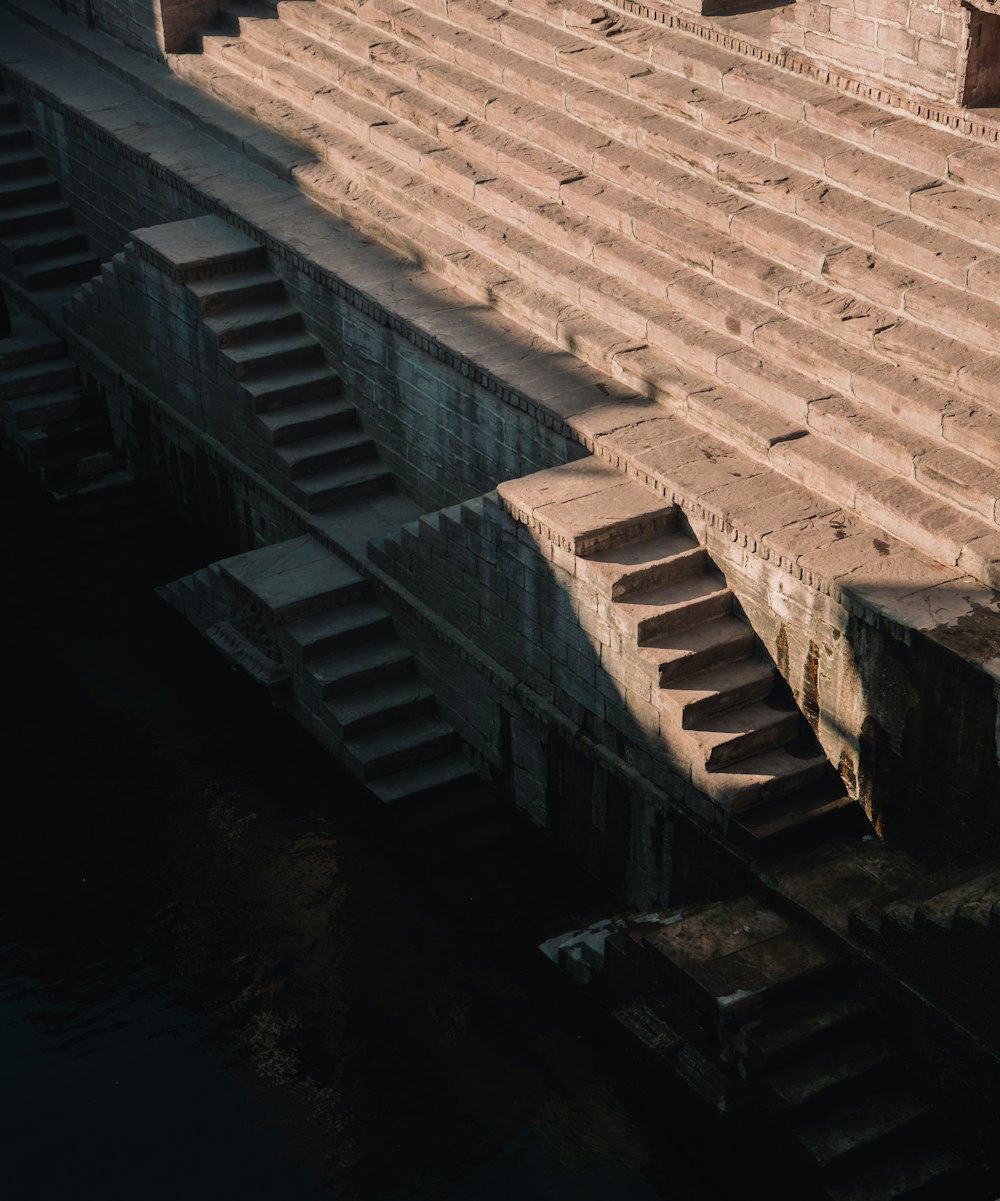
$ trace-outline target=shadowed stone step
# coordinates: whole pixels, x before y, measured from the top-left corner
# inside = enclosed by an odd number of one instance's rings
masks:
[[[433,795],[443,789],[464,784],[475,786],[478,782],[478,777],[468,761],[457,751],[407,768],[403,771],[382,776],[368,783],[369,790],[385,804],[418,802],[425,796]]]
[[[238,378],[244,381],[251,377],[261,379],[263,383],[286,370],[308,370],[314,365],[325,365],[320,344],[310,335],[302,331],[293,331],[288,333],[258,338],[245,342],[227,345],[223,350],[223,357],[233,364]]]
[[[341,649],[321,656],[309,663],[309,670],[317,681],[326,700],[384,681],[397,678],[412,668],[412,657],[407,649],[394,639],[378,639],[361,645]]]
[[[282,444],[277,450],[278,457],[286,464],[292,477],[296,479],[342,464],[346,464],[363,460],[375,460],[375,442],[360,430],[347,430],[301,437],[295,441]]]
[[[821,841],[832,836],[871,833],[870,824],[860,804],[846,795],[839,781],[835,780],[828,785],[815,785],[799,792],[748,808],[733,817],[727,829],[728,838],[756,857],[774,857]]]
[[[295,499],[312,513],[346,499],[370,495],[391,490],[394,486],[392,473],[375,462],[368,463],[354,463],[322,470],[313,474],[289,481],[289,490]]]
[[[71,224],[73,220],[72,212],[61,199],[53,199],[4,208],[0,209],[0,237],[6,238],[46,229],[51,227]]]
[[[79,370],[71,359],[53,357],[41,362],[27,362],[0,370],[0,398],[12,399],[64,388],[79,382]]]
[[[356,426],[358,421],[356,408],[344,399],[321,399],[290,404],[282,408],[257,413],[257,420],[264,428],[273,446],[279,446],[335,430]]]
[[[42,326],[15,320],[11,336],[0,341],[0,373],[8,369],[63,358],[66,350],[65,343]]]
[[[198,298],[206,318],[214,318],[255,304],[280,303],[284,300],[284,286],[281,280],[271,272],[261,268],[199,280],[188,281],[187,286]]]
[[[821,1101],[828,1102],[832,1096],[842,1096],[848,1089],[857,1089],[862,1083],[869,1087],[872,1079],[892,1061],[892,1054],[880,1038],[858,1036],[842,1044],[815,1052],[792,1065],[775,1071],[768,1077],[768,1087],[784,1105],[793,1108],[803,1108]]]
[[[917,1135],[919,1126],[930,1116],[927,1107],[909,1092],[887,1089],[843,1105],[833,1113],[800,1126],[795,1132],[796,1138],[812,1159],[823,1169],[861,1159],[877,1145],[891,1139],[899,1140],[906,1135]]]
[[[19,272],[29,290],[37,290],[81,282],[99,274],[101,264],[87,248],[24,264],[19,267]]]
[[[951,930],[960,907],[978,900],[997,886],[998,880],[997,876],[988,874],[942,892],[933,897],[918,902],[914,915],[914,930],[921,934],[942,934]]]
[[[863,1027],[872,1017],[870,1008],[859,992],[853,989],[833,989],[785,1001],[748,1023],[744,1029],[747,1055],[752,1067],[776,1067],[835,1044]]]
[[[289,333],[303,328],[302,315],[283,298],[269,301],[236,305],[219,311],[206,311],[205,323],[213,330],[221,346],[228,347],[247,340],[264,336]]]
[[[29,233],[6,237],[4,241],[14,264],[22,266],[40,260],[61,257],[86,248],[86,239],[80,230],[71,224]]]
[[[344,742],[342,750],[344,764],[363,781],[394,773],[444,754],[452,749],[456,737],[453,727],[437,715],[429,714],[397,721]]]
[[[280,624],[318,613],[322,610],[363,599],[367,590],[367,581],[313,538],[307,535],[268,546],[220,561],[219,567],[223,574],[239,588],[249,592]]]
[[[307,662],[319,657],[346,643],[351,643],[360,638],[383,637],[392,632],[391,618],[384,608],[375,601],[364,600],[341,605],[332,610],[316,614],[290,622],[284,627],[287,633],[299,648],[302,658]]]
[[[241,381],[242,386],[251,398],[258,412],[322,398],[339,391],[339,382],[324,362],[299,368],[288,368],[265,377],[251,378]]]
[[[886,1156],[875,1166],[860,1169],[847,1180],[827,1182],[826,1189],[831,1201],[948,1201],[962,1195],[963,1183],[959,1177],[957,1160],[948,1150],[935,1146],[932,1139],[928,1146],[909,1148]]]
[[[0,123],[0,149],[6,152],[31,146],[33,142],[31,131],[27,126],[19,123]]]
[[[42,427],[53,421],[76,417],[82,408],[82,397],[80,391],[67,389],[33,394],[0,401],[0,408],[4,415],[4,420],[12,429],[19,430]]]
[[[415,674],[405,678],[380,683],[346,694],[327,703],[328,711],[346,735],[351,737],[431,711],[434,704],[434,692]]]
[[[28,177],[38,177],[44,174],[47,169],[47,165],[43,156],[32,147],[15,147],[7,149],[0,149],[0,178],[11,180]]]
[[[829,770],[829,764],[824,754],[817,750],[795,753],[783,747],[756,754],[726,767],[694,773],[695,782],[724,809],[735,814],[761,802],[788,795],[817,781]]]

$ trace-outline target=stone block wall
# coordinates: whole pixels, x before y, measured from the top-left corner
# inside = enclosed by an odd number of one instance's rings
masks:
[[[947,103],[963,103],[966,86],[966,62],[969,52],[970,13],[959,0],[798,0],[793,4],[779,10],[772,22],[772,34],[782,45],[820,61],[834,71],[872,83],[884,83],[890,90]],[[991,12],[990,0],[981,0],[984,11]],[[971,70],[974,78],[977,69],[974,59]]]
[[[217,0],[56,0],[57,6],[88,21],[97,28],[129,46],[153,57],[161,58],[164,53],[180,52],[186,49],[193,34],[212,20],[219,8]]]

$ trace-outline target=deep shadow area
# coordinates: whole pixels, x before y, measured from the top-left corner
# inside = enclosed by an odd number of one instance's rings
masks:
[[[4,727],[8,785],[3,859],[0,1021],[11,1196],[23,1201],[75,1198],[376,1198],[623,1198],[737,1197],[743,1190],[718,1178],[707,1154],[714,1130],[661,1083],[653,1094],[602,1040],[532,973],[534,940],[561,906],[594,912],[596,895],[546,859],[527,833],[429,883],[400,850],[387,859],[359,809],[357,788],[253,685],[234,674],[151,596],[148,583],[176,562],[168,530],[92,545],[5,462],[0,527],[8,586],[2,595],[6,698]]]

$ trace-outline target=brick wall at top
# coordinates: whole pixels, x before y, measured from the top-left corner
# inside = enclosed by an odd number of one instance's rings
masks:
[[[156,57],[161,57],[164,52],[178,52],[183,50],[194,32],[212,20],[219,7],[218,0],[66,0],[65,7],[68,11],[86,19],[89,14],[97,28],[129,46]]]
[[[782,45],[819,60],[836,71],[874,83],[882,82],[894,91],[950,103],[960,103],[969,16],[959,0],[798,0],[793,4],[779,10],[772,23],[772,33]]]

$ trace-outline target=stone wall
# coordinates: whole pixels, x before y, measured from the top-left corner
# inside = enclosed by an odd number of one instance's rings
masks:
[[[184,51],[196,31],[211,21],[219,7],[217,0],[56,0],[59,7],[82,18],[121,42],[154,57],[161,57],[165,53]]]
[[[772,34],[784,45],[818,60],[836,71],[871,82],[884,82],[893,90],[950,103],[962,103],[965,86],[965,62],[968,52],[969,13],[958,0],[797,0],[794,4],[779,10],[772,23]],[[983,0],[983,8],[989,11],[989,0]]]

